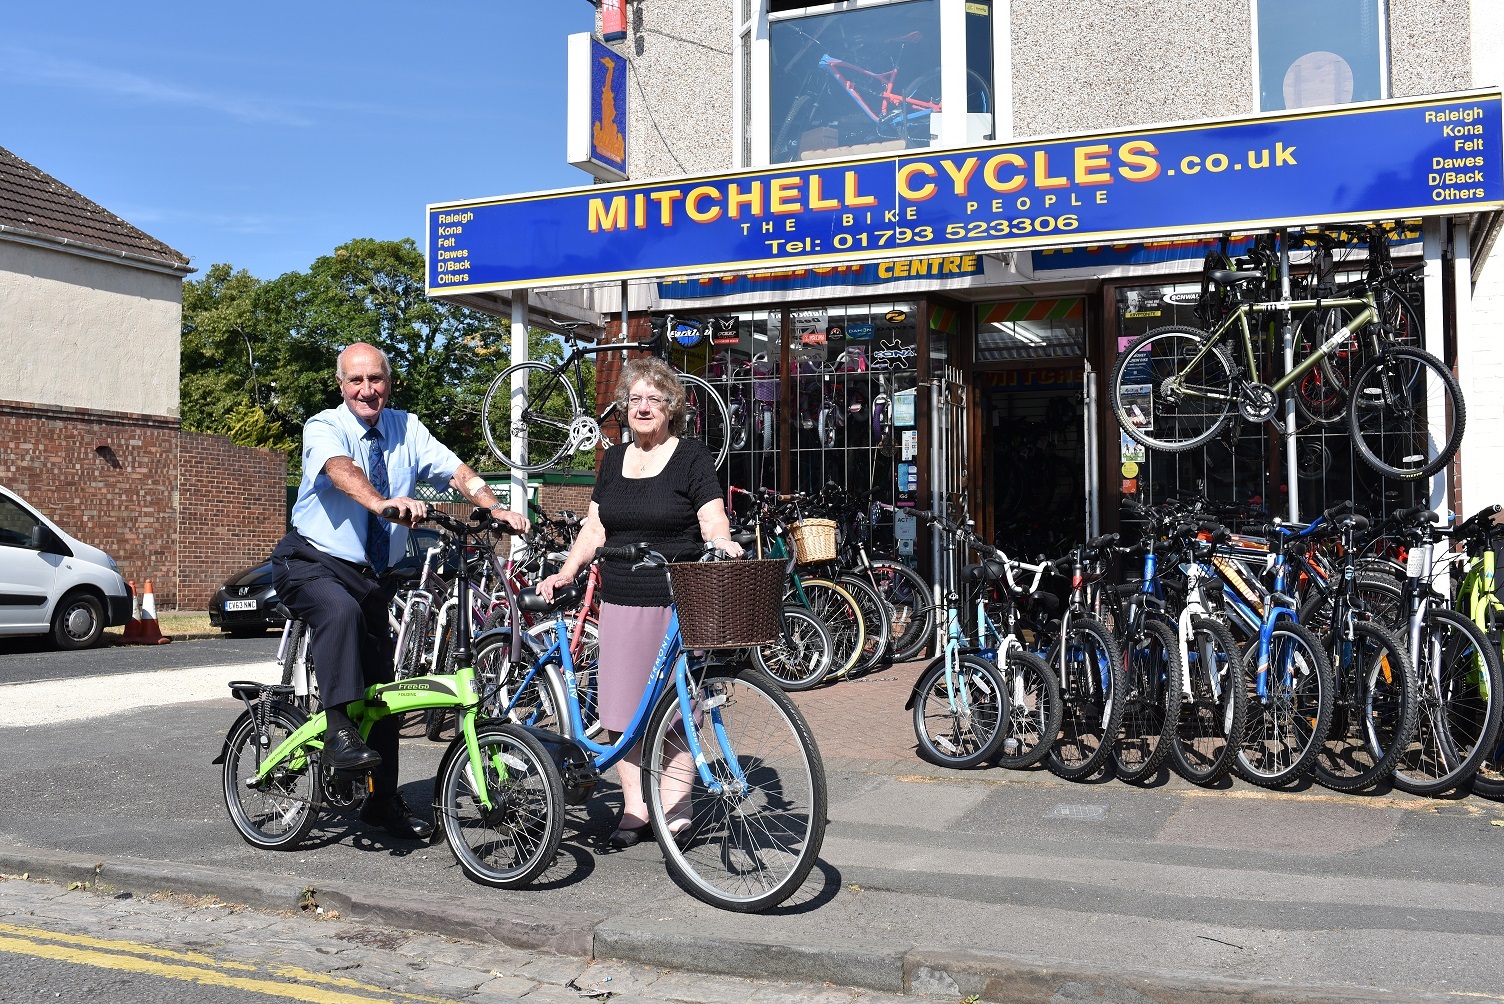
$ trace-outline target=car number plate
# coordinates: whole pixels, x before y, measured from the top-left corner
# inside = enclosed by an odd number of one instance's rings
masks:
[[[224,603],[226,612],[243,611],[248,611],[257,609],[258,601],[254,599],[246,599],[242,600],[228,600]]]

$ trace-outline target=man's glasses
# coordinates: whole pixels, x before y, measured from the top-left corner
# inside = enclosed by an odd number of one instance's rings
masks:
[[[633,395],[628,398],[629,407],[638,408],[645,404],[650,408],[654,410],[662,410],[668,400],[661,396],[653,395],[647,396]]]

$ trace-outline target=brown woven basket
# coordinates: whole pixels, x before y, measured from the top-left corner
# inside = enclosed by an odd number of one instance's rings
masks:
[[[837,556],[837,522],[827,519],[805,519],[792,523],[789,527],[798,564],[803,565],[833,561]]]
[[[683,647],[690,649],[742,648],[764,645],[776,639],[780,631],[779,616],[782,599],[786,565],[781,559],[673,563],[669,566],[674,603],[677,608]]]

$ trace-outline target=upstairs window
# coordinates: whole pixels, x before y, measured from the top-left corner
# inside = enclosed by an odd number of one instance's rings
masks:
[[[1388,84],[1384,1],[1374,0],[1255,0],[1256,68],[1260,111],[1268,111],[1340,104],[1387,98]]]

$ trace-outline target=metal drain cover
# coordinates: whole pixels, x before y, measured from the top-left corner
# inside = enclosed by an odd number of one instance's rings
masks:
[[[1082,821],[1099,821],[1105,818],[1108,806],[1104,805],[1056,804],[1043,818],[1064,819]]]

